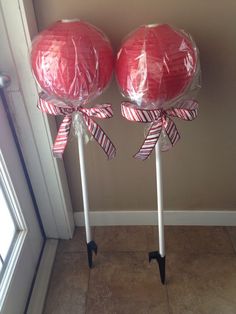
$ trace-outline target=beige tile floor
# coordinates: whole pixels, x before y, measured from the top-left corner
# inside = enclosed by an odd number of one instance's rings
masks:
[[[156,262],[148,263],[147,255],[148,251],[157,249],[157,232],[155,227],[149,226],[136,226],[134,227],[97,227],[93,229],[94,240],[98,243],[99,253],[94,260],[95,266],[90,272],[87,266],[87,256],[85,242],[85,233],[83,228],[78,228],[72,241],[60,241],[46,301],[44,314],[166,314],[236,314],[236,227],[166,227],[165,232],[166,236],[167,270],[167,283],[164,287],[160,282],[158,268]]]

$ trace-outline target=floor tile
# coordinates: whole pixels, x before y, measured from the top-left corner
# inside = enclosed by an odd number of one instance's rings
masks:
[[[86,295],[88,287],[89,273],[87,265],[87,253],[69,253],[64,255],[59,254],[56,258],[52,275],[49,288],[46,302],[45,307],[44,314],[85,314],[86,300]]]
[[[226,229],[229,235],[233,246],[236,252],[236,227],[227,227]]]
[[[60,241],[46,302],[44,314],[160,314],[236,314],[236,256],[232,243],[236,246],[236,227],[205,227],[169,226],[165,227],[165,232],[167,256],[167,285],[163,286],[160,282],[158,266],[156,262],[148,263],[147,252],[158,248],[158,242],[157,227],[151,226],[123,226],[121,227],[97,227],[93,229],[94,239],[97,243],[99,248],[98,255],[94,260],[95,267],[89,272],[87,261],[85,233],[84,228],[78,228],[72,241]]]
[[[196,254],[207,253],[215,253],[220,254],[233,253],[233,248],[226,231],[223,227],[182,226],[165,226],[165,236],[166,250],[167,254],[170,253]],[[152,237],[149,233],[149,249],[154,250],[158,248],[158,231],[157,227],[153,227]]]
[[[167,285],[169,301],[171,313],[176,314],[236,314],[236,258],[235,254],[222,255],[218,256],[217,254],[193,254],[189,255],[169,254],[167,261],[167,271],[168,283]]]
[[[61,252],[62,254],[70,252],[83,252],[87,251],[86,244],[86,239],[85,228],[83,227],[79,227],[75,229],[75,233],[74,234],[73,239],[69,240],[60,240],[57,251],[60,255]],[[91,228],[92,236],[94,233],[94,228]]]
[[[94,237],[100,251],[119,252],[147,251],[148,245],[148,234],[152,227],[150,226],[115,226],[113,227],[96,227],[94,233]]]
[[[91,272],[90,276],[89,289],[87,303],[87,310],[86,314],[147,314],[168,314],[168,308],[166,288],[160,283],[158,269],[154,263],[149,264],[145,255],[140,252],[136,253],[116,252],[111,253],[100,252],[100,253],[96,261],[96,266]]]

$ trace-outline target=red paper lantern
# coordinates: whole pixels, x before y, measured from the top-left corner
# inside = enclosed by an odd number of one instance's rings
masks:
[[[123,43],[121,48],[117,55],[116,68],[116,75],[118,83],[124,95],[134,101],[139,105],[144,106],[154,105],[159,107],[165,102],[172,100],[183,93],[191,82],[196,72],[197,66],[197,50],[191,38],[186,34],[176,30],[165,24],[160,25],[150,25],[142,26],[128,36]]]
[[[107,85],[111,77],[113,68],[113,52],[109,41],[105,35],[99,30],[86,22],[69,20],[70,21],[58,21],[50,27],[39,34],[33,43],[31,54],[31,61],[33,72],[37,81],[42,89],[49,94],[67,100],[75,100],[79,101],[83,104],[100,94]]]

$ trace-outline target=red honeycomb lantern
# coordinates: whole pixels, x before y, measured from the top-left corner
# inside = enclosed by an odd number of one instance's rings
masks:
[[[100,94],[107,85],[111,77],[113,68],[113,52],[109,41],[105,35],[99,30],[93,26],[85,22],[76,20],[70,20],[68,21],[59,21],[40,33],[33,42],[31,54],[31,60],[32,68],[35,78],[42,89],[49,94],[65,100],[73,101],[74,100],[81,101],[81,104],[85,103]]]
[[[197,66],[197,50],[191,38],[183,32],[178,31],[165,24],[158,25],[148,25],[142,26],[128,36],[123,43],[120,50],[117,55],[116,68],[116,75],[118,83],[124,96],[128,97],[139,105],[144,106],[153,104],[159,107],[165,102],[171,101],[184,92],[191,82],[196,72]]]

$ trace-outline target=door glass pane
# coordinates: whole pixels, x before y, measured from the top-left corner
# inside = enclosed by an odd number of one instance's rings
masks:
[[[4,261],[5,261],[10,248],[15,234],[16,233],[16,229],[13,218],[12,218],[7,201],[6,200],[2,187],[1,185],[0,188],[0,272],[3,267]]]

